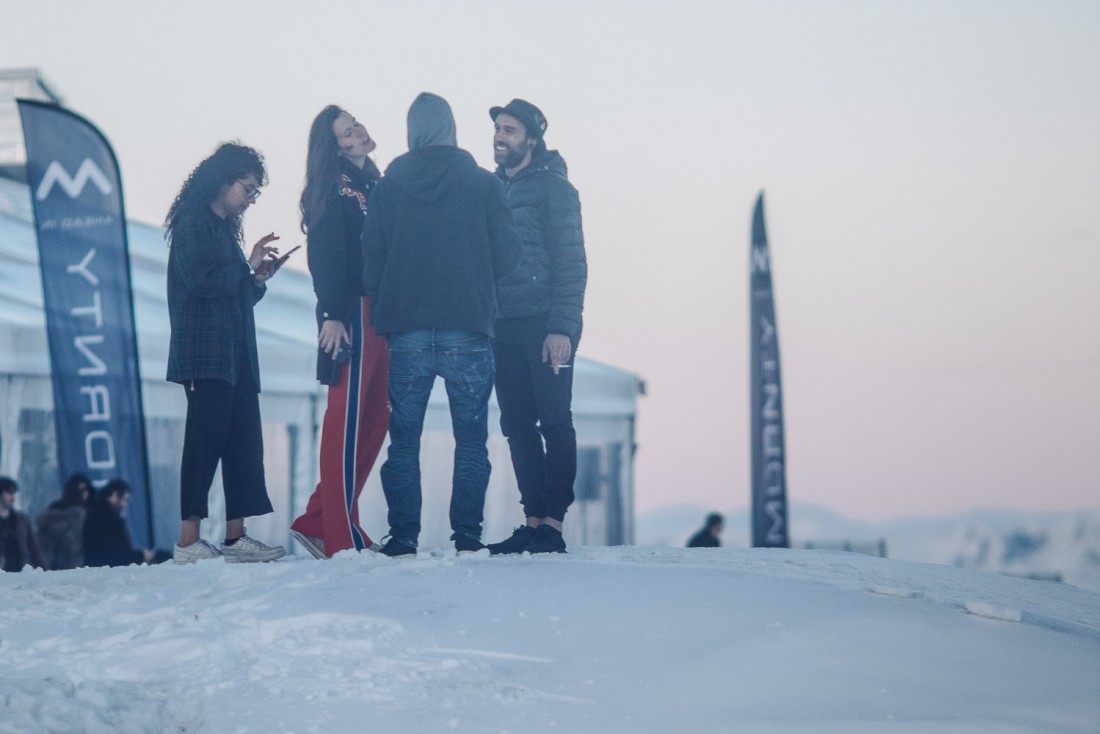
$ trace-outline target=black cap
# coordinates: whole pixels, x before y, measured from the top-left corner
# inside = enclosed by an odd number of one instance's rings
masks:
[[[542,111],[534,105],[524,100],[516,98],[503,107],[497,106],[490,108],[490,117],[495,121],[499,114],[503,112],[515,117],[523,123],[529,136],[541,139],[545,133],[548,123]]]

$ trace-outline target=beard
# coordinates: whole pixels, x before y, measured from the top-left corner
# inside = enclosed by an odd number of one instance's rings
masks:
[[[531,149],[525,143],[515,148],[506,146],[504,151],[494,147],[494,160],[501,166],[507,169],[514,168],[523,162],[528,153]]]

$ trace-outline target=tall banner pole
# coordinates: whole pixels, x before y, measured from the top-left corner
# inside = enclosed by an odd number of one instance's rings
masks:
[[[50,103],[17,99],[24,133],[27,175],[34,211],[50,357],[60,474],[62,478],[78,472],[86,473],[97,488],[114,478],[123,478],[133,489],[127,517],[135,543],[144,548],[154,547],[146,442],[127,235],[119,168],[111,146],[101,132],[84,118]]]
[[[757,198],[753,217],[750,264],[750,301],[751,367],[750,371],[752,459],[752,547],[789,547],[782,388],[769,247],[765,227],[762,191]]]

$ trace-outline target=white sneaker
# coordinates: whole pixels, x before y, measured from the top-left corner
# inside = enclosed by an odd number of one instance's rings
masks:
[[[266,562],[275,560],[285,555],[287,551],[281,546],[269,546],[244,534],[232,546],[222,545],[221,551],[226,563],[237,563]]]
[[[197,542],[187,546],[174,545],[173,560],[174,564],[189,564],[197,561],[218,558],[222,557],[222,552],[206,541],[200,539]]]
[[[292,537],[316,559],[325,560],[327,557],[324,550],[323,544],[323,540],[306,535],[295,530],[291,530]]]

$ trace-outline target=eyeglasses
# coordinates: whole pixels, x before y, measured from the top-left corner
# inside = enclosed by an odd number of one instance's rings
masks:
[[[241,181],[236,181],[243,186],[246,196],[250,200],[254,200],[258,198],[262,192],[261,188],[259,186],[252,184],[245,184]]]

